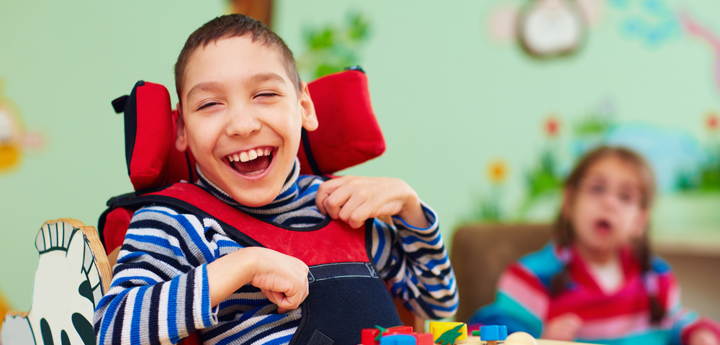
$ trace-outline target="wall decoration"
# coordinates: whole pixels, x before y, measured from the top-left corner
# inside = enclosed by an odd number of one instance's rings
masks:
[[[486,171],[486,177],[491,185],[490,191],[486,194],[476,194],[473,198],[473,204],[474,206],[466,216],[464,221],[469,223],[478,221],[487,222],[497,222],[505,219],[507,215],[503,212],[502,197],[504,193],[504,186],[509,174],[509,166],[505,160],[501,158],[497,158],[489,162]]]
[[[305,50],[297,60],[298,68],[304,80],[313,80],[322,76],[343,70],[348,67],[360,64],[360,51],[367,42],[370,36],[370,21],[363,15],[359,13],[349,13],[346,18],[344,26],[339,27],[329,24],[319,28],[307,27],[304,31]]]
[[[704,123],[709,137],[703,149],[704,156],[702,160],[692,162],[695,164],[687,166],[676,175],[675,186],[677,190],[686,192],[698,191],[720,193],[720,138],[719,134],[720,114],[713,110],[706,115]]]
[[[561,166],[559,138],[561,127],[561,122],[556,114],[551,114],[545,120],[542,127],[546,140],[539,154],[538,159],[529,170],[525,173],[525,195],[516,213],[515,217],[521,219],[534,219],[538,218],[536,210],[533,210],[537,204],[541,203],[545,200],[556,198],[561,189],[563,176]]]
[[[517,41],[526,53],[534,57],[543,58],[551,58],[571,54],[579,50],[589,27],[599,22],[604,13],[604,1],[600,0],[529,0],[520,9],[502,3],[491,13],[489,32],[496,41],[502,42]]]
[[[10,100],[2,96],[2,83],[0,80],[0,173],[6,172],[15,168],[20,164],[23,154],[26,149],[37,149],[44,145],[44,138],[39,134],[26,131],[17,106]]]
[[[32,307],[28,313],[8,313],[5,317],[0,334],[0,342],[5,345],[61,344],[65,345],[74,344],[95,345],[95,336],[92,324],[94,310],[98,302],[109,286],[112,272],[103,247],[94,228],[72,219],[61,219],[44,223],[37,235],[35,245],[40,257],[35,276]]]
[[[621,145],[629,147],[643,155],[651,165],[655,174],[657,188],[660,192],[669,193],[677,193],[677,176],[683,172],[687,172],[694,176],[698,173],[698,166],[707,158],[700,142],[691,133],[671,128],[667,128],[647,123],[622,123],[610,128],[605,135],[604,142],[613,145]],[[693,169],[688,172],[688,168]]]
[[[621,30],[624,35],[630,39],[638,39],[645,42],[649,47],[659,46],[675,38],[679,37],[680,31],[680,27],[676,13],[672,10],[665,0],[644,0],[640,1],[620,0],[610,0],[611,6],[623,14],[623,18],[621,22]]]
[[[698,23],[689,13],[685,12],[680,14],[680,21],[687,32],[691,35],[700,39],[709,45],[715,55],[714,76],[718,93],[720,96],[720,37],[705,26]]]
[[[524,182],[522,196],[514,203],[501,203],[504,190],[490,179],[491,192],[474,198],[474,203],[468,217],[462,222],[533,221],[551,221],[557,212],[563,182],[575,161],[585,153],[600,145],[615,145],[629,147],[644,156],[655,172],[656,183],[662,199],[672,199],[674,194],[697,191],[720,193],[720,113],[713,111],[701,116],[708,133],[707,143],[703,144],[691,133],[642,122],[618,122],[615,117],[615,107],[612,101],[605,100],[565,130],[558,114],[547,115],[541,126],[546,138],[538,152],[535,161],[524,170]],[[674,204],[687,201],[682,201],[670,200]]]
[[[580,47],[585,35],[586,26],[579,7],[575,1],[561,0],[537,0],[526,5],[521,11],[519,17],[519,27],[518,38],[521,45],[528,54],[537,57],[551,57],[573,53]]]

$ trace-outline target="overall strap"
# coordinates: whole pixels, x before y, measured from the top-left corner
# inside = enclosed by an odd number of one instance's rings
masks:
[[[368,226],[362,229],[353,229],[341,221],[334,221],[329,217],[316,226],[304,228],[289,228],[264,220],[256,218],[237,209],[218,199],[199,186],[188,183],[176,183],[164,189],[118,202],[113,206],[122,207],[157,204],[169,206],[193,214],[215,218],[231,238],[243,246],[262,246],[297,258],[305,262],[308,266],[342,262],[370,262]]]
[[[285,227],[254,217],[235,208],[218,199],[199,186],[187,183],[177,183],[163,189],[138,196],[131,196],[114,201],[111,207],[137,207],[149,205],[166,205],[182,212],[216,219],[228,236],[243,246],[262,246],[298,258],[308,265],[309,294],[302,304],[302,316],[299,327],[291,340],[291,345],[305,345],[356,344],[360,342],[361,330],[379,325],[385,328],[402,325],[386,285],[379,275],[371,257],[370,245],[372,240],[372,219],[368,220],[364,229],[353,229],[344,222],[328,218],[316,226],[298,229]]]

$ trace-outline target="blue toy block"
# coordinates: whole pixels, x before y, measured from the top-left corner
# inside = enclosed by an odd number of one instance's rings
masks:
[[[504,341],[507,337],[507,326],[489,325],[491,326],[482,326],[480,329],[480,339],[483,341]]]
[[[417,341],[415,337],[411,335],[403,334],[397,334],[395,335],[390,335],[380,338],[380,345],[416,345]]]

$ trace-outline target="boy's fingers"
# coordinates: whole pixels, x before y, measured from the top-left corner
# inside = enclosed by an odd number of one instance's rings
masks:
[[[341,209],[346,203],[351,196],[351,191],[347,188],[338,188],[331,193],[323,202],[323,205],[327,214],[334,219],[338,218]]]
[[[338,214],[338,218],[350,225],[354,227],[351,222],[351,218],[357,209],[361,207],[364,203],[362,199],[353,194],[349,198],[342,206]]]
[[[303,289],[292,294],[286,294],[279,305],[283,308],[289,310],[298,308],[305,298],[307,289]]]
[[[318,189],[316,196],[316,204],[321,213],[326,214],[323,203],[326,198],[333,192],[338,188],[343,185],[345,181],[345,177],[339,177],[341,178],[332,179],[321,183]]]
[[[261,293],[266,297],[267,297],[269,301],[279,306],[280,307],[282,299],[284,296],[282,293],[269,290],[261,289]]]
[[[348,219],[347,222],[351,227],[355,229],[359,228],[364,225],[366,220],[370,218],[373,212],[372,206],[369,202],[365,202],[354,209]]]
[[[298,308],[307,295],[307,291],[302,294],[296,294],[288,296],[283,293],[274,291],[264,290],[260,290],[270,301],[278,306],[278,313],[284,313],[284,312]]]

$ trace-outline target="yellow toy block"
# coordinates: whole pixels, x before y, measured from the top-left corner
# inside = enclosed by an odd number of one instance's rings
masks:
[[[456,341],[463,340],[467,338],[467,324],[460,322],[429,322],[429,332],[433,334],[433,339],[436,343],[440,337],[446,332],[458,327],[459,326],[463,326],[457,331],[460,334],[455,339]]]

